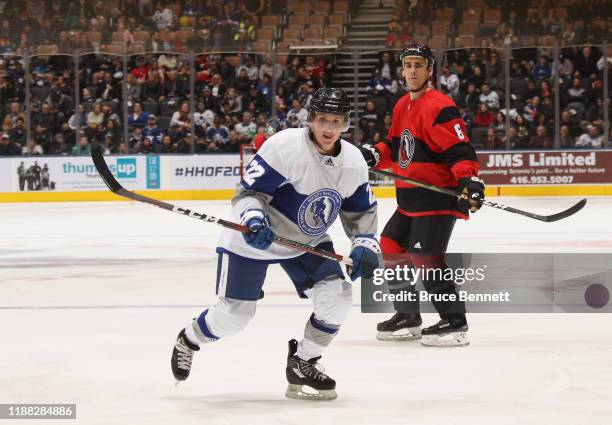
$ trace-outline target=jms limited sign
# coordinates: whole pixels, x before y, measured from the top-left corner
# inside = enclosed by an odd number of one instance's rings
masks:
[[[488,153],[482,152],[478,154],[481,168],[480,175],[488,184],[503,185],[526,184],[534,185],[587,183],[592,184],[612,184],[612,151],[606,150],[577,150],[575,151],[526,151],[507,153],[494,152]]]

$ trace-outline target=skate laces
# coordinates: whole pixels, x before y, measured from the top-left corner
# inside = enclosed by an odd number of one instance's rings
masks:
[[[181,340],[178,340],[175,346],[177,350],[178,367],[182,369],[190,369],[192,363],[193,355],[194,351],[190,348]]]
[[[323,381],[330,378],[324,373],[325,368],[317,362],[313,363],[300,359],[301,367],[303,373],[308,377],[318,381]]]

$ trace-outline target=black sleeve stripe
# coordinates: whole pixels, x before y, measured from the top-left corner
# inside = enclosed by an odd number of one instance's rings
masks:
[[[472,161],[478,161],[474,147],[470,144],[461,142],[454,145],[448,149],[444,152],[446,159],[446,161],[451,167],[455,164],[461,161],[467,160]]]
[[[448,106],[442,109],[441,109],[438,115],[434,121],[432,127],[438,124],[443,124],[450,121],[454,119],[461,118],[461,115],[458,109],[454,106]]]

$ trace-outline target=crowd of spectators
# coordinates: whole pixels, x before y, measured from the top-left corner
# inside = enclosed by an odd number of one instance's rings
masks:
[[[333,55],[288,57],[287,65],[273,66],[270,55],[251,52],[238,55],[211,53],[195,55],[193,73],[186,50],[211,52],[225,42],[247,49],[259,15],[280,12],[287,6],[282,0],[248,0],[236,2],[182,0],[173,3],[151,0],[29,0],[22,2],[5,2],[0,24],[0,116],[2,123],[0,154],[87,154],[94,139],[105,146],[108,153],[145,153],[234,152],[271,124],[277,129],[304,126],[310,97],[318,87],[331,85],[335,68]],[[607,147],[609,135],[603,134],[603,62],[612,65],[612,48],[605,54],[597,47],[571,45],[599,35],[585,24],[587,17],[600,13],[595,1],[565,0],[569,18],[562,20],[548,13],[552,2],[543,0],[530,3],[514,2],[495,34],[479,34],[485,42],[479,48],[447,50],[436,71],[440,86],[458,104],[474,145],[484,148],[504,148],[507,143],[513,148],[551,148],[555,136],[552,49],[521,48],[523,37],[554,33],[563,44],[560,60],[560,147]],[[376,142],[386,136],[394,103],[404,94],[395,49],[381,53],[381,61],[367,87],[368,100],[360,115],[356,143]],[[435,14],[437,9],[452,6],[454,1],[399,1],[397,19],[391,22],[390,47],[415,40],[414,29]],[[118,32],[122,43],[151,53],[129,54],[126,75],[121,55],[103,54],[104,47],[115,41]],[[505,93],[503,50],[490,47],[504,42],[511,44],[510,93]],[[53,45],[52,52],[98,51],[79,56],[79,71],[75,76],[74,55],[36,55],[39,45]],[[26,108],[26,80],[30,79],[30,108]],[[32,54],[30,68],[25,70],[23,55]],[[139,40],[138,31],[154,34],[148,40]],[[102,38],[94,40],[83,35],[95,30]],[[30,128],[26,128],[26,109],[30,110]],[[498,0],[487,0],[487,7],[497,7]],[[80,86],[78,100],[75,91],[76,78]],[[508,111],[504,108],[507,97],[511,105]],[[191,89],[190,76],[196,79]],[[508,114],[511,127],[506,128]]]
[[[0,154],[15,154],[17,150],[25,155],[47,154],[52,155],[88,154],[93,139],[103,145],[108,153],[171,153],[238,152],[241,144],[250,143],[258,133],[264,133],[267,126],[272,125],[275,130],[305,126],[310,98],[320,86],[329,85],[334,67],[332,57],[296,56],[290,58],[286,67],[273,65],[270,57],[251,54],[230,57],[220,54],[204,54],[195,56],[194,63],[195,72],[190,73],[189,56],[164,53],[131,56],[124,76],[122,58],[100,54],[80,56],[79,79],[80,95],[77,115],[76,109],[74,64],[69,56],[54,57],[50,60],[34,57],[31,66],[31,137],[27,141],[26,116],[23,108],[25,97],[24,80],[27,76],[19,59],[14,57],[4,61],[5,68],[18,68],[20,72],[13,71],[1,80],[12,88],[0,92],[0,104],[4,105],[2,131],[12,143],[9,147],[0,146]],[[273,96],[272,76],[275,72],[278,82]],[[192,89],[194,110],[190,110]],[[191,73],[194,80],[191,88]]]
[[[446,52],[442,64],[436,67],[441,90],[454,100],[460,111],[472,143],[478,148],[495,149],[505,149],[507,139],[511,148],[523,149],[536,148],[553,148],[555,125],[555,99],[553,85],[552,58],[544,54],[537,56],[537,49],[513,51],[510,69],[510,93],[505,93],[505,73],[500,58],[501,50],[479,48],[475,49],[454,49]],[[612,134],[604,135],[603,78],[604,59],[612,66],[612,47],[605,57],[597,47],[582,46],[561,48],[559,80],[560,124],[560,148],[586,147],[593,148],[607,147]],[[395,103],[406,92],[401,81],[401,67],[396,57],[397,51],[385,51],[367,87],[368,99],[365,107],[360,116],[361,142],[375,143],[386,134],[390,121],[390,113]],[[506,111],[506,96],[509,96],[510,109]],[[508,113],[510,126],[506,132]]]
[[[163,51],[186,52],[190,49],[201,52],[211,49],[247,49],[254,38],[256,27],[261,14],[282,14],[286,7],[286,0],[242,0],[236,3],[218,0],[180,0],[174,1],[150,0],[27,0],[2,2],[4,8],[0,12],[0,52],[21,55],[37,53],[38,46],[46,46],[50,52],[71,54],[78,49],[86,52],[104,50],[110,45],[125,46],[132,52],[159,52]]]

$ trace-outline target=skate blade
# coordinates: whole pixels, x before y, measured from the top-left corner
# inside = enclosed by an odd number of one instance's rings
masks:
[[[383,331],[379,331],[376,336],[377,339],[381,341],[404,341],[420,339],[421,337],[421,327],[414,327],[412,328],[407,328],[399,330],[395,332]]]
[[[450,333],[433,335],[423,335],[421,340],[421,344],[427,346],[448,347],[452,347],[465,346],[469,345],[469,341],[467,337],[467,332],[454,332]]]
[[[308,386],[303,385],[289,384],[286,391],[285,396],[292,399],[320,401],[333,400],[337,398],[336,392],[334,389],[330,390],[317,390],[312,388]],[[311,391],[304,391],[305,388]]]

